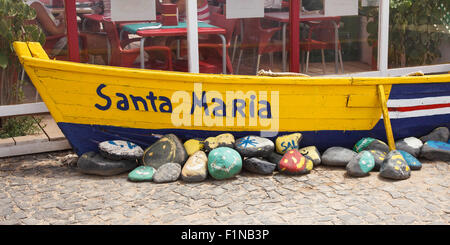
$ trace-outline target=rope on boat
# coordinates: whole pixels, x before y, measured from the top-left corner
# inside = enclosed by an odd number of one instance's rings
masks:
[[[417,72],[412,72],[405,75],[403,76],[424,76],[425,75],[424,72],[420,71],[415,71]]]
[[[280,77],[292,76],[297,77],[311,77],[308,75],[300,73],[286,72],[272,72],[271,70],[267,71],[266,71],[262,69],[256,74],[259,76],[263,76]]]

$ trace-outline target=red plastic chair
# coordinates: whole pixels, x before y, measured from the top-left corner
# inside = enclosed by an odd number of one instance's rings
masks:
[[[309,64],[309,57],[310,51],[315,50],[321,50],[322,54],[322,61],[323,73],[326,73],[325,68],[326,70],[325,63],[324,50],[335,50],[336,41],[338,42],[338,54],[342,72],[344,72],[343,64],[342,59],[341,46],[340,41],[335,39],[335,33],[336,29],[332,21],[323,21],[319,22],[305,22],[310,28],[308,34],[308,38],[300,42],[300,51],[307,51],[305,72],[309,71],[308,70]],[[336,27],[339,28],[339,25]]]
[[[261,25],[260,18],[250,18],[244,20],[244,33],[240,51],[236,73],[239,73],[240,64],[242,56],[244,49],[257,48],[257,54],[256,73],[258,72],[260,63],[261,56],[266,53],[270,54],[271,60],[271,64],[273,59],[272,57],[273,52],[278,52],[282,51],[282,46],[281,42],[277,43],[271,42],[272,37],[279,31],[281,30],[281,27],[271,28],[264,29]]]
[[[222,58],[223,54],[222,45],[223,45],[221,39],[217,36],[211,34],[209,40],[204,40],[199,43],[199,51],[205,62],[215,65],[222,68]],[[226,44],[227,50],[230,46],[230,44],[237,21],[236,19],[226,19],[225,15],[213,12],[210,17],[210,24],[223,28],[226,30],[225,38],[227,42]],[[227,52],[226,59],[227,73],[232,74],[233,72],[232,63]]]
[[[128,49],[123,49],[130,42],[135,40],[125,40],[121,42],[117,31],[115,23],[110,21],[102,21],[104,29],[107,34],[109,41],[111,45],[111,54],[110,65],[114,66],[129,67],[140,67],[139,63],[135,63],[136,59],[140,54],[140,48]],[[165,62],[156,60],[148,59],[150,60],[149,64],[146,64],[146,68],[166,70],[173,70],[172,60],[172,56],[170,48],[166,46],[150,46],[143,48],[147,53],[158,52],[164,52],[166,57]]]

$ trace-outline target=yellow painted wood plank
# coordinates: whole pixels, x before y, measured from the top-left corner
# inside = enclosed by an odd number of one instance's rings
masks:
[[[40,44],[41,43],[33,42],[27,42],[29,50],[30,50],[32,57],[43,59],[47,59],[48,60],[49,58],[47,54]]]

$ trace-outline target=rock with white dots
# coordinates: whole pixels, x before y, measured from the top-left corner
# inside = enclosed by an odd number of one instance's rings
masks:
[[[357,153],[349,149],[341,147],[329,147],[322,155],[322,164],[328,166],[336,166],[345,167],[357,154]]]
[[[181,172],[181,165],[177,163],[167,163],[162,165],[156,170],[156,171],[153,176],[153,181],[157,183],[164,183],[177,181],[179,177]]]
[[[106,158],[113,160],[120,160],[124,159],[129,160],[133,160],[140,159],[143,155],[144,152],[142,148],[136,144],[132,142],[120,140],[111,140],[102,142],[98,145],[99,153]]]
[[[346,167],[347,173],[348,175],[356,177],[361,177],[368,176],[370,171],[372,170],[375,165],[375,161],[373,155],[368,151],[362,151],[348,163]]]
[[[172,162],[173,163],[177,163],[182,166],[188,158],[188,155],[184,147],[184,146],[178,138],[178,137],[173,134],[165,135],[160,139],[145,150],[142,161],[144,166],[151,166],[157,170],[161,166],[166,163]]]
[[[397,180],[402,180],[407,179],[409,178],[411,174],[411,170],[404,158],[400,152],[396,150],[392,150],[394,151],[389,152],[381,167],[380,172],[380,176],[384,177],[385,178]]]
[[[421,148],[423,145],[422,141],[417,138],[413,137],[410,137],[399,140],[395,144],[397,150],[401,150],[407,152],[415,157],[418,157],[420,154]]]
[[[223,179],[232,178],[240,172],[242,168],[242,159],[239,153],[235,150],[231,148],[227,147],[221,147],[214,149],[209,153],[208,158],[208,171],[211,176],[216,179]]]
[[[272,152],[274,151],[274,143],[270,140],[266,138],[255,136],[246,136],[244,137],[236,140],[235,145],[235,149],[244,157],[263,157],[267,156]]]

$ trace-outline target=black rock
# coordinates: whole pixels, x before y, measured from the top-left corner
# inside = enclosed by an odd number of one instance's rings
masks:
[[[435,129],[432,132],[427,135],[420,137],[420,140],[424,143],[428,141],[437,141],[446,142],[450,139],[449,138],[450,133],[448,128],[446,127],[439,127]]]
[[[282,158],[284,156],[282,155],[281,155],[275,152],[271,152],[269,155],[264,158],[265,159],[272,163],[276,165],[276,170],[278,170],[278,164]]]
[[[357,153],[349,149],[341,147],[331,147],[326,150],[322,155],[322,163],[323,165],[332,166],[339,166],[344,167],[355,157],[356,157]]]
[[[82,155],[78,160],[77,165],[77,169],[81,172],[87,174],[99,175],[104,176],[108,176],[115,175],[130,171],[138,166],[137,160],[112,160],[104,158],[102,155],[95,152],[87,152]]]
[[[272,174],[276,167],[276,164],[254,157],[250,158],[248,158],[243,161],[243,168],[250,172],[256,173],[265,175]]]
[[[411,170],[404,158],[400,152],[396,150],[392,150],[394,151],[389,152],[380,169],[380,176],[391,179],[398,180],[408,179],[409,178],[411,174]]]
[[[410,154],[415,157],[418,157],[420,154],[421,148],[423,145],[422,141],[414,137],[409,137],[398,141],[395,144],[397,150],[402,150],[409,153]]]
[[[387,153],[385,152],[380,151],[376,150],[369,150],[369,152],[373,155],[375,163],[375,165],[372,171],[379,171],[386,157]]]
[[[151,166],[157,170],[160,166],[166,163],[172,162],[173,163],[177,163],[183,166],[187,159],[188,155],[184,147],[184,146],[178,138],[178,137],[173,134],[169,134],[162,137],[162,138],[146,149],[143,156],[143,164],[146,166]]]
[[[443,142],[439,141],[427,141],[422,147],[420,156],[423,158],[434,161],[441,161],[450,162],[450,144],[448,143]]]
[[[267,156],[272,152],[274,151],[274,144],[271,140],[264,138],[256,136],[247,136],[236,140],[235,145],[235,149],[240,153],[242,157],[263,157]]]

